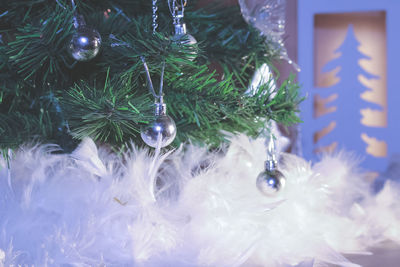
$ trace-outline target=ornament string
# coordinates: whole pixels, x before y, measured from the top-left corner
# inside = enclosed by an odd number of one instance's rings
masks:
[[[152,25],[153,29],[153,33],[154,35],[158,26],[157,19],[158,18],[157,11],[158,9],[157,4],[157,0],[152,0],[152,18],[153,20]]]
[[[143,64],[145,70],[146,78],[148,86],[150,92],[154,97],[154,98],[158,99],[161,104],[163,101],[163,84],[165,68],[166,63],[163,60],[162,65],[161,74],[159,92],[158,94],[156,93],[154,87],[151,77],[148,65],[147,64],[145,57],[141,54],[140,58]],[[123,46],[128,47],[134,50],[135,50],[131,45],[115,37],[115,35],[111,34],[110,33],[109,38],[117,42],[111,44],[111,47]]]
[[[144,56],[140,56],[140,60],[142,61],[146,76],[147,84],[148,87],[150,92],[154,97],[154,98],[159,99],[161,103],[162,101],[163,90],[164,82],[165,62],[166,61],[163,61],[161,69],[161,74],[160,87],[157,95],[156,91],[154,89],[153,80],[152,82],[149,67],[147,64],[146,59]],[[128,47],[132,49],[134,49],[131,45],[117,38],[114,34],[110,34],[109,37],[111,40],[118,41],[116,42],[111,44],[111,47],[122,46]]]
[[[163,101],[163,82],[164,78],[165,66],[166,64],[164,60],[162,64],[161,76],[160,80],[159,95],[159,100],[161,104]]]
[[[150,92],[154,97],[154,98],[158,99],[160,103],[163,103],[163,81],[165,69],[165,61],[163,61],[162,66],[159,91],[158,95],[155,91],[151,77],[149,69],[144,56],[140,56],[141,60],[142,60],[145,71],[147,81],[149,90]]]

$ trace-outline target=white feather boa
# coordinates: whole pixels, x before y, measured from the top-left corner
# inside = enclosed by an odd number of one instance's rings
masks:
[[[122,157],[98,149],[90,139],[85,140],[71,155],[55,154],[55,146],[42,146],[26,147],[16,151],[9,167],[2,160],[0,168],[0,266],[219,266],[324,266],[329,263],[345,266],[357,266],[344,258],[341,253],[366,253],[369,247],[389,239],[400,243],[400,205],[396,200],[400,192],[399,184],[388,181],[378,194],[373,194],[353,158],[342,154],[327,156],[314,166],[295,155],[284,154],[280,169],[286,178],[286,187],[274,197],[267,197],[258,192],[255,183],[257,175],[263,170],[265,151],[263,139],[251,140],[244,135],[232,137],[230,147],[214,153],[193,145],[162,155],[149,153],[146,149],[133,149]]]

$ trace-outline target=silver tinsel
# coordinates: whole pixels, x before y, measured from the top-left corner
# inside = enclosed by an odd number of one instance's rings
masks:
[[[275,49],[280,51],[280,57],[285,60],[290,64],[298,71],[300,71],[299,66],[289,58],[283,39],[285,32],[286,0],[239,0],[241,10],[244,20],[259,30],[272,44],[276,46]]]

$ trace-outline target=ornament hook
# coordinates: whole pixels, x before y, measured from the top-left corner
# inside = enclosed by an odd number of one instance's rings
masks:
[[[187,5],[187,0],[179,0],[181,1],[175,0],[168,0],[168,4],[171,15],[173,19],[173,24],[176,25],[181,24],[181,19],[183,19],[184,15],[185,6]]]
[[[272,171],[276,169],[277,165],[277,161],[276,148],[275,139],[272,133],[269,133],[269,135],[267,139],[266,140],[267,153],[266,168],[267,170]]]

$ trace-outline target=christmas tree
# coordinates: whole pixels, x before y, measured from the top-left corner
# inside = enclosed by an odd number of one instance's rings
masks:
[[[11,1],[2,0],[0,19],[1,36],[0,49],[1,67],[0,104],[0,145],[2,149],[15,148],[24,142],[36,141],[59,144],[66,152],[74,149],[79,141],[86,137],[119,149],[132,139],[135,144],[141,145],[140,129],[154,120],[154,98],[149,92],[149,84],[143,62],[147,63],[149,73],[156,92],[161,81],[163,65],[163,96],[169,114],[177,125],[177,134],[173,146],[188,141],[218,145],[224,140],[221,131],[242,132],[254,137],[264,125],[264,120],[255,120],[256,117],[270,119],[286,125],[300,121],[296,114],[298,86],[291,77],[273,92],[268,85],[261,86],[255,94],[246,93],[250,78],[258,67],[265,63],[274,69],[272,64],[279,56],[279,49],[269,39],[243,20],[238,5],[227,6],[217,1],[205,7],[201,2],[193,0],[187,3],[183,19],[189,32],[198,42],[188,43],[188,35],[183,35],[182,40],[176,40],[171,8],[166,1],[154,1],[157,9],[153,15],[152,1],[124,0],[77,1],[45,0]],[[80,51],[71,40],[84,36],[80,29],[84,21],[92,36],[94,29],[98,31],[96,51]]]
[[[399,243],[399,187],[386,183],[381,193],[375,196],[361,173],[356,170],[355,163],[344,155],[329,156],[313,166],[302,158],[282,152],[286,147],[275,123],[270,124],[276,140],[270,135],[253,138],[271,120],[287,125],[299,121],[296,114],[298,85],[290,78],[277,87],[271,73],[263,73],[273,68],[274,59],[288,58],[281,41],[283,0],[266,0],[243,13],[244,21],[238,6],[226,6],[216,1],[208,6],[196,1],[87,0],[83,1],[45,0],[1,1],[1,39],[0,146],[9,161],[0,157],[0,266],[277,266],[319,266],[330,264],[341,266],[356,266],[341,255],[347,252],[368,254],[367,247],[389,239]],[[150,150],[140,147],[144,130],[158,121],[166,109],[175,123],[177,134],[172,146],[187,142],[183,149]],[[259,18],[280,21],[268,34],[268,23],[260,23]],[[262,35],[245,20],[262,29]],[[229,146],[220,144],[226,139],[230,141]],[[255,2],[240,0],[241,4]],[[133,144],[124,149],[131,139]]]

